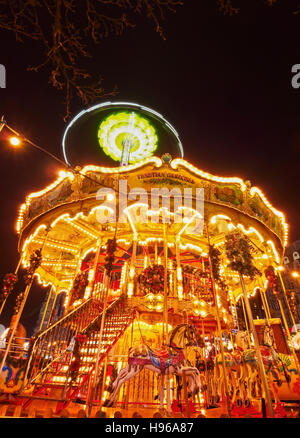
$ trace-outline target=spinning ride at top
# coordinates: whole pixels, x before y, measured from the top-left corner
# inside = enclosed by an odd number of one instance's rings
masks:
[[[263,275],[274,267],[273,274],[277,276],[288,236],[288,228],[284,215],[273,206],[260,189],[237,177],[220,177],[204,171],[183,159],[183,149],[177,132],[159,113],[137,104],[108,102],[84,111],[74,118],[67,127],[63,139],[63,152],[67,164],[77,165],[76,171],[61,171],[57,179],[43,190],[29,194],[20,208],[17,224],[21,262],[24,268],[30,267],[32,254],[41,251],[42,259],[34,274],[40,283],[51,288],[40,318],[39,332],[34,342],[33,356],[42,342],[50,341],[46,336],[53,329],[52,343],[57,325],[70,323],[72,315],[87,315],[83,325],[72,320],[72,335],[80,335],[83,349],[87,346],[94,318],[99,319],[100,335],[98,347],[103,340],[107,305],[117,329],[109,333],[107,344],[83,362],[78,356],[75,382],[90,402],[96,392],[83,391],[87,369],[92,377],[89,387],[95,388],[100,368],[103,380],[109,363],[117,368],[117,374],[132,362],[139,365],[143,374],[129,375],[122,381],[116,379],[112,399],[103,382],[100,405],[106,397],[106,404],[120,406],[142,403],[134,389],[135,381],[147,380],[148,393],[143,395],[143,401],[155,405],[155,369],[162,378],[166,369],[180,378],[188,356],[193,369],[185,371],[191,379],[187,386],[202,386],[195,369],[197,356],[205,363],[203,379],[209,380],[205,401],[215,393],[216,375],[208,375],[207,363],[213,351],[219,354],[225,371],[227,351],[234,349],[234,333],[240,329],[236,307],[242,302],[250,340],[252,335],[256,354],[260,356],[248,298],[258,292],[261,296],[267,323],[273,324],[265,292],[270,277]],[[70,159],[72,137],[84,144],[84,139],[78,139],[77,123],[85,132],[85,124],[92,128],[93,143],[121,165],[112,167],[91,164],[79,165]],[[27,364],[23,388],[29,388],[31,380],[42,374],[43,366],[39,361],[34,372]],[[168,411],[175,398],[173,378],[171,387],[168,374],[166,395]],[[58,361],[71,338],[56,340],[56,348],[62,348],[53,360]],[[228,399],[232,383],[227,371],[224,390]],[[264,390],[269,403],[266,375],[259,364]],[[186,355],[179,362],[177,348],[179,343]],[[171,333],[175,342],[172,352],[168,351]],[[68,373],[62,382],[65,392],[70,377]],[[125,358],[129,347],[133,347],[128,365]],[[119,300],[125,308],[120,313]],[[163,394],[159,401],[163,408]],[[195,333],[187,329],[192,325]]]

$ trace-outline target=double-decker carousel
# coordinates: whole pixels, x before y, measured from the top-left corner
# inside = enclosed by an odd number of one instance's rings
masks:
[[[124,417],[131,417],[134,411],[151,418],[156,411],[162,416],[177,417],[216,416],[216,412],[238,417],[250,413],[254,416],[281,416],[285,400],[299,400],[299,362],[291,341],[284,313],[281,319],[271,318],[266,289],[271,288],[282,309],[279,292],[286,293],[280,274],[280,265],[288,235],[288,228],[283,214],[274,208],[260,189],[241,179],[215,176],[182,159],[182,147],[175,129],[159,115],[143,107],[126,104],[101,106],[98,137],[103,150],[121,163],[119,167],[83,166],[60,172],[58,178],[44,190],[30,194],[20,208],[17,224],[20,260],[16,273],[25,272],[26,288],[18,298],[19,302],[2,355],[1,392],[22,401],[24,409],[37,402],[59,414],[65,408],[72,412],[83,405],[89,417],[99,410],[112,417],[118,410]],[[30,299],[30,289],[35,279],[48,289],[37,328],[27,348],[15,348],[24,302]],[[164,128],[163,138],[170,137],[177,146],[179,157],[167,153],[154,155],[159,139],[155,123]],[[250,301],[253,295],[260,295],[264,319],[254,319]]]

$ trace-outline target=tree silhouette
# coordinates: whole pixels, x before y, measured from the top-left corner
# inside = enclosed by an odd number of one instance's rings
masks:
[[[91,57],[90,51],[92,47],[111,35],[121,36],[126,29],[134,27],[138,16],[146,16],[153,24],[155,29],[164,40],[165,38],[162,26],[166,13],[175,12],[184,4],[184,0],[0,0],[0,31],[11,31],[15,36],[17,41],[31,40],[39,43],[44,52],[41,61],[28,69],[35,71],[45,68],[49,71],[49,81],[51,85],[65,93],[66,114],[64,118],[70,117],[70,106],[75,97],[79,97],[82,103],[86,105],[97,99],[111,96],[117,93],[116,89],[106,92],[103,87],[101,75],[95,77],[81,65],[84,59]],[[244,5],[242,0],[215,0],[217,9],[225,15],[237,15],[240,11],[239,5]],[[259,0],[268,6],[272,6],[281,0]],[[195,14],[201,9],[200,1],[195,2]],[[293,13],[300,13],[300,5]]]
[[[44,50],[45,55],[38,64],[28,69],[38,71],[45,66],[49,71],[49,82],[57,89],[65,92],[66,118],[70,117],[70,106],[74,98],[79,97],[83,104],[88,104],[94,100],[116,94],[116,89],[106,93],[103,87],[101,76],[96,78],[80,66],[83,58],[90,58],[90,48],[111,35],[122,35],[126,29],[135,26],[134,22],[138,15],[146,16],[154,25],[156,30],[162,38],[165,38],[162,27],[166,12],[176,12],[177,7],[184,3],[180,0],[0,0],[0,30],[13,32],[17,41],[33,40],[38,42]]]

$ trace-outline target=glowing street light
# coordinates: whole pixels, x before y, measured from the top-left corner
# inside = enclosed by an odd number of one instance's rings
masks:
[[[299,278],[299,273],[295,271],[294,270],[291,274],[293,278]]]
[[[74,168],[69,164],[68,164],[47,150],[36,144],[27,138],[22,135],[7,124],[7,123],[4,119],[3,115],[0,120],[0,133],[4,127],[8,129],[13,135],[9,140],[10,144],[15,147],[19,146],[21,143],[28,144],[46,155],[60,164],[64,168],[74,173],[75,174],[79,174],[83,177],[102,187],[107,187],[106,185],[80,172],[80,170]]]
[[[11,145],[17,147],[15,146],[19,146],[21,142],[19,138],[15,136],[13,138],[12,136],[9,140]]]

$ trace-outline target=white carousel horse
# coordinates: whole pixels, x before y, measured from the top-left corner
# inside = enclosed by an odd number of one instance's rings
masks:
[[[160,376],[164,376],[167,373],[182,377],[184,372],[189,381],[191,394],[196,394],[201,387],[200,373],[196,367],[186,366],[186,359],[183,350],[187,346],[196,344],[199,336],[195,328],[188,324],[181,324],[174,328],[170,335],[169,346],[159,351],[151,349],[148,345],[143,344],[137,348],[130,347],[128,357],[128,364],[121,370],[111,387],[111,396],[105,401],[104,406],[108,407],[112,405],[122,385],[128,380],[134,377],[141,372],[144,368],[152,371]],[[161,386],[160,403],[162,410],[163,408],[164,395],[163,397],[164,388]]]
[[[246,370],[246,378],[245,380],[247,392],[247,400],[250,401],[253,397],[253,392],[255,396],[259,390],[260,392],[261,386],[260,371],[255,349],[251,348],[250,346],[247,332],[239,331],[236,336],[236,343],[242,352],[242,356]],[[266,325],[263,334],[263,342],[260,346],[260,351],[268,382],[269,387],[273,390],[273,395],[276,403],[279,401],[274,383],[272,377],[275,377],[276,383],[280,386],[282,383],[279,370],[280,362],[279,357],[274,347],[274,337],[272,328]]]

